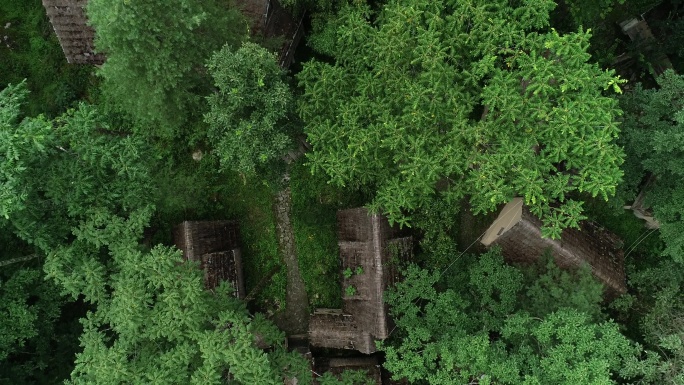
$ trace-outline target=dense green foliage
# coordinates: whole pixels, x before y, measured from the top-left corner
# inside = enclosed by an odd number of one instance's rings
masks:
[[[230,46],[225,46],[213,55],[208,64],[208,68],[218,90],[208,98],[210,110],[204,117],[210,128],[207,135],[213,151],[219,159],[223,168],[245,173],[265,174],[282,162],[282,157],[294,146],[295,126],[291,120],[293,113],[293,96],[274,55],[263,48],[253,43],[246,43],[235,52]]]
[[[52,281],[46,281],[38,258],[20,260],[16,259],[34,256],[19,254],[29,249],[4,229],[0,229],[0,299],[0,384],[60,384],[73,368],[73,352],[77,347],[78,327],[77,318],[80,313],[71,308],[71,313],[63,310],[66,301],[59,294],[59,289]]]
[[[226,370],[240,383],[278,383],[283,376],[295,375],[304,381],[311,377],[300,372],[304,367],[299,356],[285,353],[283,335],[258,316],[253,321],[239,301],[229,298],[227,286],[214,294],[203,290],[201,276],[196,266],[181,262],[179,252],[162,246],[146,251],[139,246],[143,231],[148,225],[154,210],[148,176],[151,166],[141,161],[145,144],[134,136],[118,135],[93,107],[84,105],[51,122],[42,117],[18,119],[20,104],[26,93],[23,85],[6,88],[0,95],[0,128],[3,135],[2,180],[5,192],[1,207],[8,226],[17,234],[47,255],[44,268],[48,276],[59,284],[61,291],[74,299],[82,298],[96,308],[83,322],[82,351],[77,357],[72,383],[121,383],[127,381],[173,383],[222,383]],[[26,309],[25,296],[30,294],[15,289],[36,279],[29,273],[14,274],[3,293],[11,309]],[[24,317],[16,317],[16,330],[10,330],[5,345],[19,344],[36,334],[31,324],[36,312],[27,311]],[[277,348],[267,355],[255,345],[255,334]],[[60,303],[54,300],[54,307],[43,319],[49,326]],[[52,170],[48,178],[36,176],[42,169]],[[245,354],[251,354],[250,365],[245,365]]]
[[[623,127],[625,147],[628,154],[627,169],[628,180],[632,184],[625,187],[634,191],[638,188],[638,183],[647,175],[653,175],[655,180],[646,193],[646,201],[653,209],[655,217],[661,224],[660,234],[666,245],[664,253],[679,262],[684,262],[684,236],[682,224],[684,217],[684,192],[680,182],[684,174],[684,135],[684,77],[669,71],[656,79],[660,88],[645,90],[638,84],[634,91],[622,97],[621,102],[626,113]]]
[[[147,205],[152,188],[149,184],[147,156],[144,143],[140,138],[118,135],[116,128],[111,128],[94,107],[83,104],[52,121],[40,116],[33,118],[19,119],[20,106],[26,95],[25,85],[11,86],[0,92],[0,201],[0,213],[11,225],[13,230],[19,237],[47,254],[56,246],[64,242],[71,235],[71,228],[81,221],[106,213],[123,213]]]
[[[84,321],[84,333],[80,340],[84,351],[78,354],[71,383],[76,384],[164,383],[223,384],[227,375],[240,384],[278,384],[283,371],[294,364],[296,369],[303,366],[297,353],[286,354],[284,350],[284,335],[260,317],[252,319],[239,301],[230,296],[227,284],[212,293],[204,290],[200,271],[194,266],[181,262],[180,252],[158,247],[146,253],[136,251],[134,242],[132,246],[110,244],[115,270],[98,282],[104,290],[107,285],[113,294],[99,299],[97,310]],[[267,354],[256,346],[256,335],[261,336],[267,345],[274,345],[274,352]]]
[[[620,113],[615,100],[604,95],[606,89],[618,91],[619,78],[589,62],[587,31],[562,36],[555,32],[537,32],[548,27],[548,13],[555,5],[550,1],[537,1],[511,5],[506,1],[467,2],[395,0],[375,13],[365,6],[348,6],[311,40],[315,49],[334,58],[334,62],[314,61],[307,63],[298,78],[306,91],[299,105],[308,138],[315,149],[308,155],[314,169],[326,172],[334,184],[355,186],[370,185],[378,189],[372,207],[388,214],[392,221],[406,222],[401,212],[418,208],[434,195],[437,181],[447,181],[445,193],[452,203],[467,194],[475,212],[490,211],[515,196],[523,196],[533,212],[544,219],[546,235],[557,237],[563,227],[575,226],[582,217],[582,202],[573,198],[577,191],[608,199],[621,177],[622,150],[613,142],[618,133],[616,118]]]
[[[636,301],[627,310],[629,316],[639,324],[639,331],[643,335],[646,345],[658,354],[659,358],[651,375],[655,383],[680,384],[684,383],[684,304],[681,299],[684,298],[684,277],[681,273],[681,264],[667,260],[653,266],[636,271],[630,274],[632,284],[636,290]]]
[[[341,189],[326,183],[324,175],[312,175],[302,159],[290,168],[290,181],[292,192],[292,212],[298,258],[300,262],[300,270],[305,283],[311,307],[338,308],[341,304],[339,274],[339,254],[337,224],[337,210],[350,207],[357,207],[363,203],[363,196],[348,189]]]
[[[247,25],[238,11],[215,0],[177,0],[161,2],[154,0],[113,2],[106,0],[88,1],[87,10],[88,16],[97,33],[96,48],[107,55],[107,62],[98,70],[103,79],[102,89],[107,101],[133,118],[139,132],[168,138],[177,136],[197,119],[202,110],[203,97],[208,93],[209,79],[202,67],[213,51],[225,44],[236,46],[247,36]]]
[[[41,271],[36,269],[20,269],[7,280],[3,280],[0,294],[3,299],[0,309],[5,314],[9,314],[10,318],[2,321],[0,335],[0,360],[4,360],[18,347],[24,346],[27,341],[38,334],[37,328],[41,325],[51,325],[59,314],[60,300],[55,297],[54,287],[40,285]],[[46,298],[40,305],[28,305],[31,296],[41,296]],[[41,293],[35,291],[47,288],[54,290]],[[38,323],[39,318],[45,321]]]
[[[479,257],[477,261],[462,263],[450,270],[446,288],[439,290],[434,286],[440,281],[440,273],[411,267],[404,282],[386,296],[396,320],[395,343],[383,344],[388,359],[384,366],[398,378],[407,377],[411,383],[445,384],[466,383],[477,378],[480,384],[609,384],[617,374],[630,377],[638,373],[639,348],[622,335],[617,324],[606,320],[600,309],[601,288],[586,271],[576,275],[559,271],[552,262],[543,270],[527,278],[516,268],[505,265],[498,252],[493,251]]]
[[[337,307],[356,287],[341,288],[335,211],[367,202],[396,221],[412,224],[418,255],[404,282],[387,295],[398,325],[384,346],[385,368],[415,384],[541,384],[684,384],[684,287],[681,189],[684,77],[669,73],[658,79],[658,88],[630,86],[618,105],[626,111],[620,133],[617,96],[623,81],[594,63],[609,67],[625,48],[634,57],[621,63],[620,72],[645,80],[649,53],[666,51],[676,68],[682,67],[676,37],[681,33],[680,0],[671,0],[647,16],[657,39],[669,33],[672,41],[642,49],[628,45],[615,24],[653,8],[660,0],[566,0],[556,5],[550,0],[507,1],[405,0],[282,0],[285,5],[312,18],[306,64],[292,66],[301,88],[294,87],[270,51],[247,41],[247,22],[232,3],[220,0],[120,1],[89,0],[87,11],[108,62],[101,68],[67,65],[39,1],[0,1],[0,83],[0,99],[0,384],[123,383],[274,384],[296,377],[299,384],[312,383],[311,371],[299,355],[286,352],[284,336],[267,318],[279,319],[285,310],[287,274],[279,249],[272,193],[288,179],[292,194],[292,222],[298,260],[311,307]],[[515,195],[523,196],[552,237],[587,215],[612,229],[624,239],[629,293],[612,302],[602,300],[602,288],[586,271],[564,272],[551,263],[520,269],[505,264],[496,250],[474,257],[478,236],[492,219],[472,213],[492,211]],[[171,227],[185,219],[239,219],[248,304],[232,298],[230,285],[204,291],[200,270],[172,247]],[[655,175],[645,194],[662,226],[659,239],[629,212],[614,216],[606,201],[622,178],[623,157],[625,177],[613,206],[628,203],[648,175]],[[336,377],[327,372],[315,381],[321,385],[367,383],[361,371]],[[313,149],[287,167],[282,156],[298,145],[302,126]],[[267,37],[253,40],[265,46],[281,40]],[[364,274],[350,268],[343,275]]]
[[[591,28],[598,20],[603,19],[610,13],[616,4],[624,4],[625,0],[603,0],[597,1],[575,0],[564,0],[569,9],[573,20],[577,26],[582,26],[585,28]]]
[[[110,212],[124,212],[145,202],[145,194],[136,188],[145,188],[147,184],[145,168],[139,157],[142,142],[109,133],[109,127],[91,106],[83,105],[53,120],[49,120],[41,116],[21,119],[20,109],[27,93],[24,83],[4,89],[0,94],[0,196],[1,230],[8,237],[22,239],[24,246],[14,250],[28,254],[32,252],[51,258],[56,249],[68,243],[73,236],[72,229],[79,223],[96,220]],[[3,303],[7,304],[10,317],[7,324],[20,328],[8,333],[10,345],[26,346],[9,354],[12,371],[3,372],[2,376],[24,383],[41,382],[58,382],[64,375],[60,368],[67,369],[71,366],[59,361],[70,357],[75,347],[69,340],[71,333],[79,333],[70,324],[72,317],[81,313],[66,314],[58,319],[64,302],[53,282],[43,282],[44,276],[39,266],[23,270],[21,264],[5,267],[8,279],[3,279]],[[78,281],[66,283],[73,287],[94,278],[85,274],[90,266],[96,268],[84,255],[76,255],[70,260],[57,260],[75,270],[61,273]],[[59,328],[62,334],[54,335]],[[23,244],[17,240],[13,244]]]
[[[40,0],[28,0],[24,1],[0,1],[0,88],[10,83],[17,84],[27,78],[27,88],[32,91],[32,96],[23,107],[27,114],[33,116],[43,113],[52,116],[57,116],[81,99],[88,98],[89,87],[94,83],[93,68],[89,66],[68,65]]]

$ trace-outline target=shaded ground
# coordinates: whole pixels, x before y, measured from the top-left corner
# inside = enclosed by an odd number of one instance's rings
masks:
[[[286,266],[287,274],[286,304],[284,312],[280,313],[275,321],[278,326],[289,335],[306,333],[308,329],[309,312],[308,308],[309,302],[304,282],[300,272],[296,249],[294,232],[291,215],[291,191],[289,186],[276,194],[275,201],[276,232],[280,251]]]

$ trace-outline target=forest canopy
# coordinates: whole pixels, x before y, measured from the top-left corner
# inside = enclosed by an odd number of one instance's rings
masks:
[[[391,0],[377,12],[365,5],[346,6],[311,39],[314,47],[334,59],[309,61],[298,76],[304,90],[300,111],[308,138],[315,150],[308,155],[313,169],[325,171],[336,185],[368,186],[376,191],[372,206],[400,223],[408,222],[403,213],[421,207],[438,189],[439,182],[446,186],[438,192],[453,202],[467,196],[475,213],[492,211],[515,196],[522,196],[533,212],[544,220],[546,236],[558,237],[564,227],[575,227],[583,217],[581,192],[606,199],[614,193],[622,175],[623,152],[616,142],[620,110],[610,92],[620,92],[621,79],[612,72],[589,62],[589,32],[583,31],[562,35],[549,28],[549,13],[556,5],[548,0],[510,4],[506,1],[484,2]]]
[[[684,384],[684,251],[683,220],[684,56],[676,37],[684,35],[684,4],[677,0],[471,0],[290,0],[261,2],[205,0],[88,1],[82,11],[95,32],[94,49],[106,58],[103,65],[68,64],[49,18],[60,12],[40,1],[0,0],[0,245],[0,384],[373,384],[379,377],[415,384]],[[321,307],[349,322],[347,302],[365,299],[361,279],[380,274],[397,285],[378,291],[392,320],[386,340],[377,340],[370,370],[341,371],[330,362],[370,358],[355,347],[339,351],[309,345],[310,314]],[[183,221],[231,221],[237,241],[228,253],[239,256],[245,297],[227,280],[208,286],[213,252],[191,258],[173,230]],[[501,208],[517,196],[526,204],[531,235],[554,247],[534,252],[523,237],[513,239],[534,263],[522,264],[501,248],[484,246],[480,241]],[[616,250],[592,249],[621,280],[626,292],[608,293],[591,265],[561,263],[556,249],[569,245],[566,228],[606,230]],[[338,226],[339,211],[363,206],[380,219],[373,223],[401,238],[404,256],[362,267],[361,253],[342,256],[345,242],[396,257],[397,241],[351,241]],[[625,25],[637,25],[647,38],[633,40]],[[77,11],[87,2],[64,0]]]

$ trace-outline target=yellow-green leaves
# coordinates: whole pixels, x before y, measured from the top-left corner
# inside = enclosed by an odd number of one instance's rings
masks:
[[[313,152],[310,156],[312,167],[326,172],[338,185],[358,184],[376,189],[372,205],[395,221],[405,222],[405,216],[428,201],[435,193],[436,181],[447,178],[453,181],[444,194],[470,196],[474,212],[490,211],[515,196],[524,196],[556,234],[564,226],[576,224],[582,213],[566,201],[570,195],[586,191],[603,198],[612,194],[619,180],[622,151],[614,142],[618,132],[616,118],[620,114],[615,100],[605,94],[604,87],[619,89],[620,79],[588,62],[589,33],[581,32],[563,35],[554,30],[539,30],[548,25],[548,12],[554,5],[547,1],[528,1],[512,6],[507,1],[465,2],[391,0],[378,12],[375,24],[368,19],[363,8],[345,7],[314,40],[326,38],[333,60],[307,62],[299,78],[304,90],[300,111]]]
[[[386,356],[385,366],[397,379],[405,377],[411,382],[424,382],[431,385],[467,383],[478,377],[480,383],[505,384],[556,384],[560,385],[591,384],[614,384],[627,362],[639,363],[640,348],[620,333],[618,325],[606,319],[601,309],[601,285],[594,280],[589,271],[563,272],[551,261],[545,267],[540,264],[533,269],[525,270],[506,265],[497,250],[482,255],[460,258],[459,254],[452,255],[453,261],[448,271],[430,272],[412,266],[408,268],[405,280],[384,296],[391,307],[396,324],[394,339],[380,345]],[[622,380],[641,374],[636,370],[626,375]]]

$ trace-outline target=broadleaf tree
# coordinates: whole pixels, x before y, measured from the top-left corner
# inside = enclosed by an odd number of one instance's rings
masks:
[[[25,83],[4,88],[0,95],[0,214],[8,224],[8,228],[24,241],[35,246],[42,253],[47,254],[55,247],[62,244],[70,238],[72,229],[78,222],[92,217],[93,213],[104,211],[123,214],[150,204],[150,192],[154,191],[149,181],[150,161],[152,157],[146,144],[141,138],[123,134],[117,131],[94,106],[83,104],[50,121],[42,116],[24,118],[20,117],[20,107],[27,96]]]
[[[655,368],[652,372],[653,383],[670,384],[677,384],[684,383],[684,304],[681,300],[684,295],[684,277],[681,273],[681,264],[669,259],[661,259],[657,265],[633,272],[630,276],[630,283],[634,286],[637,301],[627,310],[629,316],[636,320],[639,325],[641,334],[646,345],[654,350]]]
[[[154,0],[113,2],[105,0],[94,0],[87,3],[87,15],[96,32],[95,46],[98,51],[105,53],[107,59],[98,72],[103,79],[102,91],[107,101],[129,115],[135,122],[139,132],[167,138],[173,138],[187,132],[200,115],[204,107],[203,98],[208,94],[210,81],[203,66],[211,53],[225,44],[236,46],[247,37],[248,30],[247,23],[237,8],[216,0],[182,0],[164,1]]]
[[[385,295],[397,325],[393,338],[381,345],[386,354],[385,366],[396,379],[405,377],[412,383],[442,384],[465,383],[493,384],[614,384],[617,377],[637,379],[641,377],[641,348],[621,334],[618,324],[606,320],[601,311],[601,285],[592,279],[589,272],[561,273],[553,263],[539,276],[525,277],[522,270],[505,264],[497,249],[457,265],[448,276],[414,267],[408,269],[406,279]],[[573,296],[562,295],[563,291],[573,291]],[[556,290],[538,290],[541,286]]]
[[[260,315],[250,316],[243,303],[230,296],[231,288],[225,284],[213,292],[204,289],[202,275],[196,265],[183,261],[179,250],[163,246],[150,248],[141,244],[143,234],[155,212],[153,187],[149,185],[151,169],[145,143],[139,136],[119,132],[92,106],[83,105],[52,121],[41,117],[20,119],[19,108],[26,93],[23,85],[9,87],[0,94],[0,134],[3,138],[0,156],[0,187],[5,194],[0,202],[3,218],[0,225],[45,255],[44,274],[60,287],[59,293],[83,301],[92,309],[82,321],[81,351],[77,356],[70,384],[99,383],[105,384],[148,383],[166,384],[187,383],[206,384],[241,383],[279,384],[286,377],[297,377],[302,384],[311,381],[305,359],[285,350],[284,334]],[[38,314],[25,304],[25,296],[14,288],[36,277],[35,271],[16,275],[1,292],[10,311],[26,311],[25,317],[18,317],[8,339],[0,338],[1,360],[9,349],[36,334],[30,324]],[[257,346],[257,336],[272,348],[268,353]],[[43,321],[47,322],[55,316],[48,313]]]
[[[282,161],[283,156],[294,146],[296,129],[294,122],[294,98],[289,85],[286,81],[284,72],[279,66],[274,54],[254,43],[245,43],[237,50],[225,45],[220,51],[213,54],[207,66],[217,88],[216,92],[208,97],[210,109],[204,118],[209,127],[207,137],[223,168],[245,173],[263,175]]]
[[[37,254],[28,254],[32,248],[20,241],[6,228],[0,227],[0,383],[43,384],[61,384],[73,367],[73,354],[78,346],[78,313],[73,307],[64,312],[65,299],[59,295],[59,287],[52,281],[46,280],[41,264],[41,256]]]
[[[284,334],[258,314],[253,320],[242,303],[231,295],[232,288],[226,283],[212,292],[205,290],[200,270],[194,265],[183,263],[179,251],[159,246],[148,252],[137,251],[134,242],[128,244],[108,245],[113,259],[107,275],[87,283],[102,285],[97,288],[73,291],[77,296],[81,291],[98,293],[97,310],[83,320],[84,332],[80,339],[83,351],[77,354],[76,366],[71,376],[71,384],[122,384],[126,383],[189,384],[274,384],[282,383],[284,376],[297,377],[303,383],[310,379],[305,360],[296,353],[286,353]],[[269,354],[257,346],[257,334],[274,350]],[[61,251],[54,258],[64,257]]]
[[[312,150],[308,157],[313,169],[327,173],[332,183],[342,185],[369,186],[377,191],[371,206],[388,214],[392,221],[408,222],[405,214],[425,204],[435,194],[438,180],[448,187],[440,192],[454,201],[468,195],[475,212],[490,211],[515,196],[522,196],[533,212],[544,220],[544,234],[557,237],[563,227],[574,226],[583,218],[580,192],[607,199],[621,178],[622,152],[614,142],[619,130],[616,117],[621,113],[611,93],[620,92],[620,78],[590,62],[588,30],[562,35],[549,28],[549,12],[556,5],[549,0],[513,1],[462,1],[390,0],[378,12],[362,4],[347,5],[310,39],[313,47],[331,59],[307,62],[298,78],[304,90],[299,109]]]

